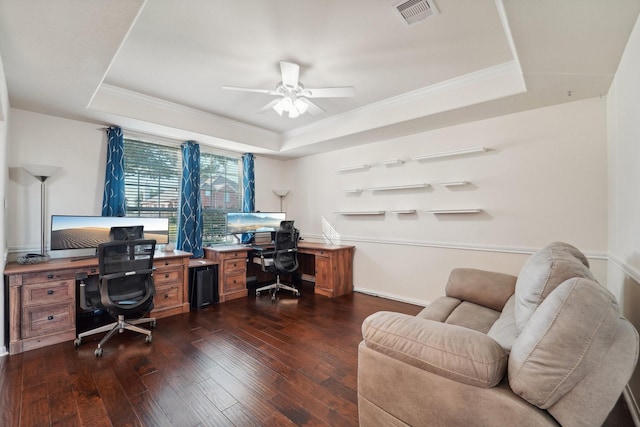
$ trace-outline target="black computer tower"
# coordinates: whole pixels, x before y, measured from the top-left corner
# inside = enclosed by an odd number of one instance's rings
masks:
[[[211,266],[192,268],[190,273],[190,303],[192,309],[197,309],[219,302],[218,291],[218,285],[217,281],[218,277],[217,270],[217,265]]]

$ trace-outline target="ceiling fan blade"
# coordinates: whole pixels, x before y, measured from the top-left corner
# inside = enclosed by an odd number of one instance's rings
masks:
[[[330,88],[304,88],[304,95],[309,98],[320,98],[355,97],[355,87],[332,87]]]
[[[280,102],[280,98],[272,100],[270,103],[269,103],[258,110],[256,113],[261,114],[271,110],[276,104]]]
[[[326,111],[314,103],[307,99],[302,97],[297,99],[304,101],[303,102],[307,103],[308,107],[307,112],[311,115],[316,116],[314,115],[319,115],[326,112]]]
[[[285,86],[292,88],[296,88],[299,83],[299,65],[283,61],[280,61],[281,72],[282,82]]]
[[[243,88],[244,87],[223,86],[222,85],[222,89],[227,90],[241,91],[246,92],[261,93],[271,95],[278,95],[278,94],[275,90],[263,89]]]

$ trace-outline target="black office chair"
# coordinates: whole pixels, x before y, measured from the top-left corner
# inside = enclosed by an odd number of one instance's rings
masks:
[[[281,221],[280,226],[275,235],[275,248],[272,250],[257,250],[253,262],[261,265],[263,271],[268,272],[276,273],[276,282],[272,284],[256,289],[256,296],[260,296],[261,291],[271,290],[272,300],[275,301],[278,290],[283,289],[293,292],[296,296],[300,296],[299,290],[292,285],[285,285],[280,282],[280,273],[290,273],[296,271],[298,267],[297,250],[297,245],[299,237],[298,230],[293,227],[294,221]]]
[[[156,241],[140,239],[127,241],[114,241],[100,244],[98,248],[99,264],[99,282],[93,286],[85,284],[83,280],[80,286],[80,306],[85,310],[106,310],[113,318],[117,318],[116,322],[78,334],[74,343],[76,347],[80,346],[84,337],[108,331],[99,343],[95,352],[95,356],[100,357],[103,353],[103,345],[117,332],[121,333],[126,329],[146,335],[146,343],[152,343],[152,331],[136,326],[142,323],[150,323],[153,328],[156,324],[156,318],[145,317],[154,307],[153,301],[155,290],[153,279],[153,259]]]

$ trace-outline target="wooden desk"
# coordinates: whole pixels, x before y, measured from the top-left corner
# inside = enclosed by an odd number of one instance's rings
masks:
[[[73,340],[76,336],[76,274],[99,275],[98,258],[81,259],[72,262],[73,258],[60,258],[37,264],[28,264],[8,263],[4,271],[5,284],[8,288],[9,308],[9,353],[13,354],[66,341]],[[181,251],[169,252],[156,251],[154,255],[154,280],[156,293],[152,315],[159,318],[189,311],[188,292],[188,272],[190,253]]]
[[[353,256],[356,246],[344,245],[334,245],[301,241],[298,245],[300,271],[304,280],[315,282],[314,292],[329,297],[334,297],[353,292]],[[219,302],[247,296],[247,259],[252,247],[241,245],[230,245],[205,248],[205,258],[217,262],[220,266],[218,272]]]

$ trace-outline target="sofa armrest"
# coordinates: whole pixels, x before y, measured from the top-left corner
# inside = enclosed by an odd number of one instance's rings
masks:
[[[362,330],[365,343],[369,348],[424,370],[458,382],[488,389],[498,384],[504,376],[507,368],[508,354],[499,344],[483,333],[462,327],[419,318],[399,313],[387,312],[378,312],[367,317],[363,323]]]
[[[498,311],[502,311],[503,307],[510,297],[514,294],[517,277],[512,275],[502,273],[466,268],[456,268],[451,271],[446,287],[446,294],[447,296],[474,303]]]

